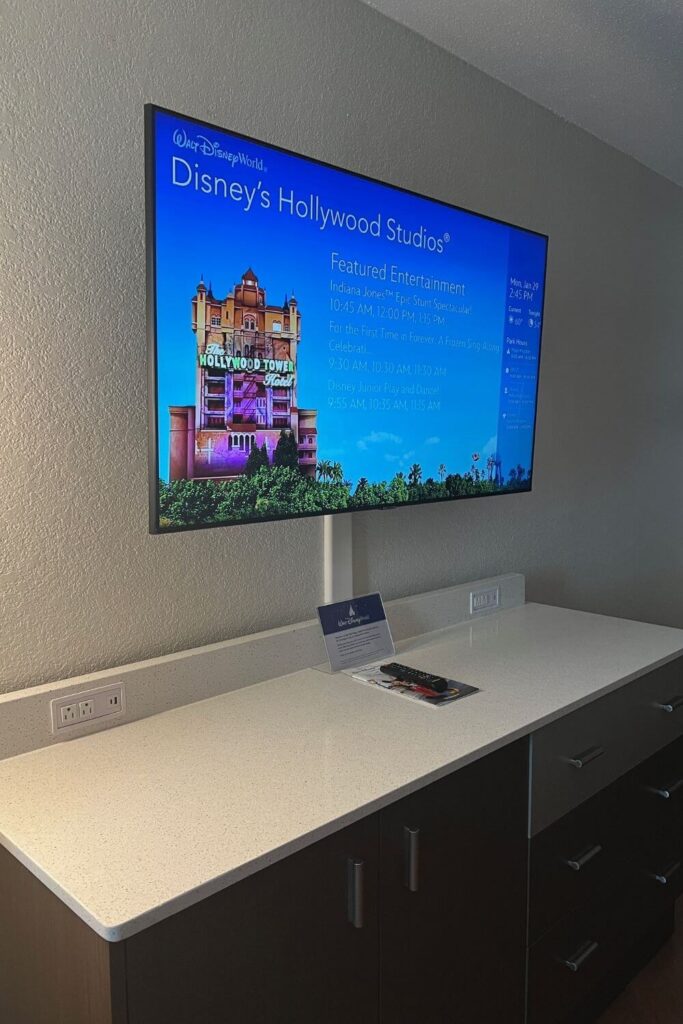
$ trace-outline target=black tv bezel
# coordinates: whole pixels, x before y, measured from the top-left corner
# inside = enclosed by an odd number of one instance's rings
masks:
[[[533,485],[541,359],[545,314],[549,238],[547,234],[420,193],[410,189],[306,155],[153,103],[146,103],[144,107],[145,163],[146,312],[148,417],[149,532],[154,535],[178,533],[211,528],[258,524],[299,519],[314,519],[322,516],[379,511],[528,493],[532,491]],[[405,194],[542,238],[546,242],[543,275],[543,295],[539,344],[529,485],[509,490],[494,491],[490,493],[428,499],[326,511],[287,514],[165,527],[159,526],[159,466],[158,433],[159,425],[157,365],[156,208],[155,155],[155,117],[157,113],[167,114],[193,124],[265,147],[359,179],[381,185]]]

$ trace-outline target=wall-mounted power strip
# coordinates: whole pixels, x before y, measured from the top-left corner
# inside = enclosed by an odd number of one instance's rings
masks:
[[[99,689],[85,691],[51,700],[51,712],[52,732],[56,733],[77,725],[83,725],[97,719],[122,714],[125,709],[125,691],[122,683],[115,683]]]

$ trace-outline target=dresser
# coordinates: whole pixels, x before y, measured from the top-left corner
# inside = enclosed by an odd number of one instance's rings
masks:
[[[671,933],[674,901],[683,883],[683,632],[538,605],[526,605],[404,643],[400,659],[479,687],[479,692],[442,710],[429,709],[340,675],[304,670],[100,733],[0,761],[0,1019],[17,1024],[259,1024],[421,1024],[589,1024]]]
[[[567,1024],[592,1018],[672,930],[674,902],[683,882],[683,661],[678,659],[532,734],[530,741],[530,809],[528,967],[528,1024]]]

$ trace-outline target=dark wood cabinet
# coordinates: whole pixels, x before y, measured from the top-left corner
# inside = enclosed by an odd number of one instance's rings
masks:
[[[683,740],[679,739],[643,764],[631,775],[629,795],[633,812],[628,818],[628,842],[632,857],[642,872],[675,898],[683,892]]]
[[[532,739],[533,772],[531,782],[530,832],[534,836],[628,773],[633,768],[683,736],[683,699],[680,695],[683,659],[677,658],[663,666],[572,712],[562,716],[534,733]]]
[[[595,1019],[647,960],[670,933],[673,922],[673,903],[659,890],[645,879],[632,878],[630,883],[606,897],[568,914],[531,947],[529,959],[529,987],[528,1024],[587,1024]]]
[[[0,952],[0,1016],[15,1024],[313,1024],[440,1024],[457,1019],[472,1024],[521,1024],[523,1016],[526,892],[527,746],[524,739],[449,775],[391,806],[273,864],[120,943],[110,945],[98,937],[10,855],[0,849]],[[78,950],[80,983],[75,986],[72,953]]]
[[[259,872],[192,907],[136,935],[126,942],[128,1024],[225,1024],[229,1021],[257,1024],[376,1024],[378,1016],[378,920],[377,907],[378,851],[378,818],[375,814]]]
[[[0,846],[0,1023],[5,1024],[125,1024],[124,952],[123,944],[109,944],[97,935],[6,850]]]
[[[388,807],[380,813],[381,872],[380,876],[381,986],[382,1024],[439,1024],[461,1021],[471,1024],[521,1024],[524,1018],[524,959],[526,908],[527,741],[522,741],[490,755]]]
[[[679,694],[681,658],[545,726],[534,735],[499,749],[117,944],[103,941],[4,849],[0,848],[0,1021],[14,1024],[375,1024],[584,1024],[596,1016],[672,931],[674,898],[683,890],[683,699]]]
[[[677,659],[604,698],[545,727],[532,739],[532,761],[527,1024],[581,1024],[594,1019],[672,933],[674,901],[683,888],[683,699],[678,695],[683,661]]]
[[[7,1024],[225,1024],[229,1021],[252,1024],[378,1024],[378,816],[373,814],[124,941],[110,944],[98,936],[4,849],[0,848],[0,1021]]]
[[[129,939],[126,944],[128,1024],[221,1024],[229,1018],[250,1024],[409,1024],[435,1024],[462,1019],[471,1024],[519,1024],[523,1021],[526,900],[527,741],[520,741],[446,777],[385,809]]]
[[[624,834],[624,808],[628,806],[629,788],[622,781],[603,790],[534,837],[530,845],[529,938],[531,945],[550,929],[557,921],[587,905],[598,905],[612,892],[625,884],[631,871]]]
[[[671,932],[674,898],[681,891],[683,869],[683,739],[676,738],[570,808],[529,839],[529,791],[542,794],[558,773],[543,774],[554,755],[549,743],[529,774],[528,742],[525,738],[494,752],[117,944],[103,941],[7,852],[0,848],[0,1020],[18,1024],[228,1024],[456,1024],[584,1024],[595,1017]]]

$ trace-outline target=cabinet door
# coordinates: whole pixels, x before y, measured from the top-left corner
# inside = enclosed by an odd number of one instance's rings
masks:
[[[446,777],[381,812],[380,836],[381,1024],[492,1024],[498,1022],[521,1024],[524,1017],[524,994],[527,836],[527,741],[520,741]]]
[[[375,814],[267,868],[126,941],[129,1024],[322,1024],[376,1024],[378,1013],[378,941],[377,914],[378,819]]]

